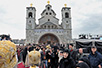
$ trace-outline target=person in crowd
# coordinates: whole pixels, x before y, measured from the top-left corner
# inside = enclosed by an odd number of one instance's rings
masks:
[[[63,57],[63,52],[64,51],[60,50],[58,55],[59,59],[58,61],[60,64],[60,61]]]
[[[43,47],[41,54],[41,67],[43,68],[47,68],[47,63],[46,56],[45,47]]]
[[[73,44],[69,44],[68,48],[70,52],[71,56],[74,60],[76,63],[77,56],[77,52],[78,51],[74,50]]]
[[[50,49],[51,54],[50,52],[49,54],[51,57],[51,62],[50,60],[51,66],[51,68],[58,68],[58,61],[59,57],[58,56],[58,52],[55,50]]]
[[[18,62],[23,62],[23,48],[20,53],[20,61]]]
[[[40,46],[38,44],[36,47],[36,51],[39,51],[40,50]]]
[[[56,51],[57,53],[58,45],[57,47],[56,42],[53,46],[55,52]]]
[[[21,49],[19,48],[17,48],[17,51],[18,63],[21,59],[21,55],[20,57]]]
[[[71,58],[69,50],[64,50],[63,55],[63,57],[60,62],[59,68],[75,68],[75,63],[73,59]]]
[[[78,52],[77,57],[77,62],[80,58],[84,57],[83,50],[84,49],[80,48],[76,51]]]
[[[27,45],[23,51],[22,54],[22,59],[24,60],[22,60],[25,64],[27,54],[29,53],[29,48],[32,46],[28,45]]]
[[[43,50],[44,46],[41,46],[40,51],[39,49],[40,54]]]
[[[92,68],[91,64],[88,58],[87,57],[83,57],[79,59],[78,63],[84,62],[90,67],[88,68]]]
[[[65,44],[61,44],[61,47],[65,48]]]
[[[93,68],[102,68],[102,55],[98,52],[97,51],[97,50],[96,46],[92,46],[91,48],[91,52],[88,57],[89,60]]]
[[[22,60],[25,64],[26,57],[27,53],[28,55],[27,48],[26,46],[22,53]]]
[[[71,51],[72,53],[74,49],[73,48],[73,44],[69,44],[68,48],[71,54]]]
[[[34,46],[31,46],[30,44],[29,51],[29,52],[34,50]]]
[[[90,68],[85,62],[81,62],[77,64],[76,67],[77,68]]]
[[[2,37],[2,41],[4,41],[8,39],[6,37]]]
[[[46,57],[48,68],[51,68],[51,54],[50,50],[47,50],[46,53]]]

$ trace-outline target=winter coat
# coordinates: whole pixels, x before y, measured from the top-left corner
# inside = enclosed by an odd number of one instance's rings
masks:
[[[72,57],[75,62],[76,62],[77,58],[77,51],[73,50],[70,50],[71,57]]]
[[[51,54],[51,68],[57,68],[58,66],[58,59],[59,59],[57,51],[56,53],[54,52],[52,53]]]
[[[80,62],[82,63],[78,63],[76,66],[76,68],[78,67],[81,68],[91,68],[84,62]]]
[[[75,63],[73,59],[70,57],[66,57],[68,58],[62,58],[60,62],[59,68],[75,68]]]
[[[26,56],[28,54],[27,51],[27,47],[23,50],[22,55],[23,61],[25,64]]]
[[[47,54],[52,52],[48,51],[46,53],[46,57],[47,61],[50,60],[51,60],[51,55]]]
[[[91,64],[93,68],[98,68],[98,65],[101,65],[102,67],[102,55],[98,52],[96,50],[95,54],[92,53],[92,51],[88,57]]]

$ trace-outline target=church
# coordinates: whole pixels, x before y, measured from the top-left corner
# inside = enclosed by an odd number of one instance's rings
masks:
[[[45,7],[46,8],[42,11],[41,16],[42,17],[38,19],[38,22],[39,24],[36,23],[36,8],[34,7],[32,7],[32,3],[30,7],[26,7],[26,44],[30,43],[33,44],[50,44],[58,43],[60,44],[67,43],[69,42],[67,41],[72,39],[72,34],[71,19],[71,8],[66,6],[68,5],[65,4],[65,7],[62,7],[61,12],[62,15],[61,24],[59,24],[59,20],[60,19],[56,18],[56,14],[53,9],[52,4],[51,6],[49,0],[48,3]]]

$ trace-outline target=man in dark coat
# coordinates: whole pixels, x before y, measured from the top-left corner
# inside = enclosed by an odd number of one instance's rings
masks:
[[[47,65],[48,63],[48,68],[51,68],[51,52],[48,50],[46,53],[46,58],[48,62]]]
[[[73,59],[71,58],[69,50],[64,50],[63,55],[63,57],[60,62],[59,68],[75,68],[75,63]]]
[[[25,63],[26,57],[29,51],[29,48],[32,46],[29,45],[26,47],[25,48],[22,52],[22,58],[24,63]]]
[[[51,68],[58,68],[58,62],[59,56],[58,58],[58,53],[55,49],[51,54]]]
[[[70,44],[68,47],[68,48],[70,52],[71,56],[76,63],[77,57],[77,51],[73,49],[73,44]]]
[[[58,68],[58,61],[59,57],[58,56],[58,52],[52,48],[52,50],[51,48],[49,52],[48,50],[46,54],[46,58],[48,61],[48,68],[51,68],[49,67],[54,68]]]
[[[22,53],[22,59],[25,64],[26,56],[28,54],[27,51],[27,47],[26,46]]]
[[[94,45],[93,47],[92,45],[91,52],[88,57],[93,68],[102,68],[102,56],[98,51],[97,53],[97,49]]]

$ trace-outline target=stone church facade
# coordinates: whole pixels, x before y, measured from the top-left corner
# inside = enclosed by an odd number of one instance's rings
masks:
[[[71,19],[71,8],[66,6],[64,7],[62,7],[61,12],[62,16],[62,20],[61,24],[59,24],[59,20],[60,19],[56,18],[56,14],[52,8],[53,7],[49,4],[48,3],[45,7],[45,8],[41,14],[41,18],[38,19],[38,23],[40,24],[36,24],[36,8],[31,6],[32,7],[27,7],[26,10],[26,44],[30,43],[32,44],[45,43],[50,44],[57,43],[64,44],[62,43],[67,43],[69,42],[67,41],[72,39],[72,34]]]

